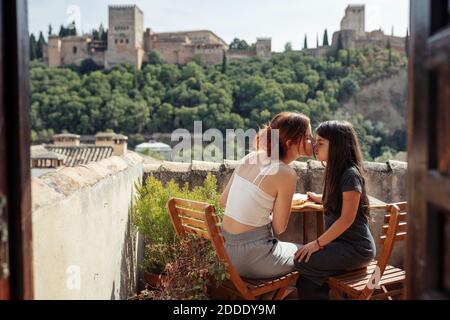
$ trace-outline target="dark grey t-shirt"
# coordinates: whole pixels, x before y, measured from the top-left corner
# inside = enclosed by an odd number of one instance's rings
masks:
[[[369,228],[369,220],[364,214],[360,203],[354,222],[345,232],[333,241],[343,241],[348,243],[355,247],[363,256],[375,256],[375,244]],[[362,193],[364,185],[364,181],[359,172],[355,167],[350,167],[345,170],[341,178],[339,200],[337,210],[325,213],[325,225],[326,229],[330,228],[333,223],[340,217],[342,209],[342,192],[355,191]]]

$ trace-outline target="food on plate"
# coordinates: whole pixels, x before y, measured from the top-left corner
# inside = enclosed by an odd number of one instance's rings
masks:
[[[292,205],[301,205],[307,202],[308,198],[309,197],[305,194],[298,193],[294,193],[292,201]]]

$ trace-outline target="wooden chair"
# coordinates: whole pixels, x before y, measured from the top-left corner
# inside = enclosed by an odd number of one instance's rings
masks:
[[[387,204],[382,231],[380,241],[383,245],[378,261],[374,260],[365,268],[348,272],[337,276],[330,277],[328,281],[331,291],[331,296],[336,299],[342,299],[346,298],[362,300],[377,299],[384,299],[403,298],[403,287],[405,279],[405,271],[387,264],[391,255],[395,242],[406,239],[407,221],[406,202]],[[379,287],[377,289],[377,279]]]
[[[240,276],[232,264],[224,246],[224,239],[220,232],[220,224],[216,215],[214,206],[210,204],[177,198],[171,198],[168,202],[168,210],[174,227],[178,236],[183,237],[189,234],[195,234],[199,236],[210,240],[218,257],[225,264],[229,278],[217,288],[211,288],[213,294],[222,299],[244,299],[248,300],[265,299],[281,300],[289,293],[288,286],[296,282],[299,274],[295,271],[277,278],[259,280],[249,279],[245,279]]]

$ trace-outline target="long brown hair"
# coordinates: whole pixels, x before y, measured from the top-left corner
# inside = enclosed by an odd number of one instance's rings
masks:
[[[342,194],[340,191],[341,178],[345,170],[351,167],[356,168],[362,180],[362,192],[360,200],[359,207],[365,216],[369,217],[369,201],[367,196],[363,174],[364,168],[363,160],[357,136],[355,131],[351,124],[345,121],[338,121],[334,120],[324,122],[319,125],[315,131],[321,137],[329,141],[328,157],[324,180],[323,200],[325,212],[336,210],[340,201],[342,204]]]
[[[305,137],[309,126],[310,120],[306,115],[295,112],[281,112],[274,117],[268,124],[264,126],[256,136],[255,142],[256,146],[256,150],[265,150],[267,154],[271,158],[272,140],[272,130],[278,130],[278,141],[274,142],[278,144],[278,152],[280,159],[285,157],[287,150],[287,141],[290,140],[296,143]]]

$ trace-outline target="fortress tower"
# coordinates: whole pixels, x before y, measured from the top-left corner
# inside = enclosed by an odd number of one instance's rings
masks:
[[[143,13],[137,6],[133,5],[134,6],[109,6],[109,21],[108,42],[108,46],[106,54],[106,67],[109,68],[118,63],[130,63],[135,65],[139,69],[141,67],[144,55],[144,46],[143,42],[144,36],[144,24]]]
[[[271,57],[271,38],[257,38],[256,45],[256,56],[264,60],[270,59]]]
[[[351,30],[355,32],[356,36],[365,37],[365,5],[348,5],[345,11],[345,16],[342,18],[340,30],[342,31],[347,30]]]

